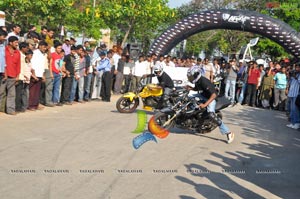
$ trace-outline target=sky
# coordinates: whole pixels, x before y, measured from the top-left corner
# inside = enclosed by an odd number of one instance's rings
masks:
[[[183,4],[189,3],[191,0],[169,0],[169,4],[171,8],[175,8],[181,6]]]

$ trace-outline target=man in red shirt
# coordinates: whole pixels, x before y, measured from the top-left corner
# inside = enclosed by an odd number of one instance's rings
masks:
[[[18,38],[15,36],[10,36],[8,39],[8,44],[5,49],[5,61],[6,59],[5,75],[7,95],[6,104],[6,110],[7,114],[14,115],[16,115],[15,108],[15,104],[16,92],[15,85],[18,80],[18,77],[20,73],[20,68],[21,58],[20,53],[18,49]]]
[[[51,53],[50,66],[51,68],[52,66],[52,71],[54,79],[53,84],[52,102],[56,105],[61,105],[63,104],[59,103],[60,98],[60,94],[61,76],[61,69],[60,60],[62,59],[61,54],[62,48],[62,44],[58,42],[54,44],[55,52]]]
[[[250,106],[255,106],[256,92],[258,88],[258,84],[260,76],[260,72],[258,68],[257,67],[257,63],[252,61],[250,62],[250,66],[248,74],[247,91],[246,104]]]

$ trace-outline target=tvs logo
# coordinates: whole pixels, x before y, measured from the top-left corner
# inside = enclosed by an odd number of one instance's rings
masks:
[[[250,17],[242,15],[236,16],[231,16],[230,14],[226,14],[226,13],[222,15],[224,21],[227,21],[231,23],[243,23],[243,24],[248,20],[250,20]]]
[[[156,122],[154,116],[152,117],[151,118],[148,123],[148,129],[145,130],[145,129],[147,122],[147,116],[145,111],[141,111],[139,109],[137,112],[137,117],[138,121],[136,129],[131,133],[139,134],[141,134],[133,139],[133,147],[136,149],[140,148],[143,144],[149,141],[153,141],[157,143],[156,137],[163,139],[167,137],[169,135],[169,131],[159,126]]]

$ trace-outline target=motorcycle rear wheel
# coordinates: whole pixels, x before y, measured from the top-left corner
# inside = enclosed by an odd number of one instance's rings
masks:
[[[171,117],[172,119],[172,115],[161,112],[159,112],[155,114],[154,117],[155,122],[161,127],[167,130],[169,130],[174,127],[175,123],[175,122],[173,119],[168,125],[164,126],[165,122],[167,122]]]
[[[131,102],[129,98],[121,97],[120,97],[117,102],[116,105],[117,110],[121,113],[131,113],[135,111],[139,103],[138,98],[134,99]]]

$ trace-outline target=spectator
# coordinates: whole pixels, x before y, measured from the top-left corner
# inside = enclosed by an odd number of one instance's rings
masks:
[[[5,73],[6,62],[5,53],[5,47],[4,42],[6,41],[7,33],[7,32],[2,29],[0,29],[0,112],[5,112],[5,107],[6,95],[6,91],[5,86],[6,88],[5,80],[6,82]]]
[[[55,52],[51,53],[50,65],[51,69],[52,67],[53,81],[52,100],[53,104],[59,106],[63,104],[60,103],[60,93],[61,79],[61,75],[62,71],[60,63],[61,59],[62,44],[60,43],[55,43],[54,48],[55,48]]]
[[[45,81],[42,81],[41,86],[40,99],[40,103],[48,107],[53,107],[55,106],[52,101],[53,87],[53,82],[54,78],[51,65],[49,65],[49,63],[51,59],[51,55],[50,50],[51,47],[46,41],[47,45],[47,49],[46,51],[47,55],[45,59],[46,59],[44,63],[45,64],[44,66],[45,72],[44,70]]]
[[[31,78],[29,86],[29,99],[28,110],[32,111],[36,110],[40,110],[44,108],[40,106],[39,105],[39,101],[41,90],[41,85],[42,81],[45,81],[45,68],[47,65],[48,61],[47,56],[47,52],[46,54],[48,44],[44,41],[40,41],[39,44],[38,49],[36,49],[33,53],[33,55],[31,61],[32,68],[35,72],[35,74],[36,78]]]
[[[109,102],[110,102],[111,92],[111,66],[109,58],[105,55],[105,52],[100,52],[100,58],[98,58],[98,63],[96,67],[97,73],[103,71],[103,75],[101,89],[101,93],[102,101]]]
[[[135,92],[141,79],[146,73],[146,62],[144,60],[144,56],[140,55],[139,58],[139,60],[135,62],[135,64],[132,70],[132,76],[133,74],[132,80],[131,89],[134,93]]]
[[[99,63],[101,58],[99,56],[101,52],[103,52],[105,54],[107,54],[103,51],[101,51],[100,47],[99,46],[96,50],[96,53],[93,54],[92,63],[95,72],[93,73],[95,74],[93,86],[92,99],[94,99],[99,100],[100,98],[101,90],[102,86],[102,82],[103,70],[99,71],[98,72],[96,67]]]
[[[237,85],[239,89],[240,89],[238,99],[237,97],[238,104],[242,105],[246,92],[247,86],[248,72],[248,68],[247,64],[243,62],[238,62],[240,63],[239,72],[237,74]]]
[[[18,49],[18,38],[15,36],[10,36],[8,39],[8,46],[6,46],[5,51],[5,63],[6,61],[5,75],[4,79],[6,80],[4,84],[7,94],[6,104],[6,108],[7,114],[14,115],[16,115],[16,109],[15,111],[16,106],[15,102],[16,94],[15,85],[18,80],[18,77],[20,73],[20,67],[21,57],[20,53]]]
[[[49,48],[53,47],[54,45],[54,30],[52,29],[48,29],[45,41],[47,42]],[[53,51],[50,53],[53,53],[54,49]]]
[[[70,38],[66,38],[62,46],[63,51],[64,49],[65,55],[69,55],[71,53],[71,49]]]
[[[29,89],[30,79],[32,78],[36,81],[38,81],[38,79],[35,75],[35,73],[31,66],[31,60],[33,55],[33,51],[29,49],[26,53],[26,57],[25,59],[26,65],[23,72],[24,72],[24,78],[25,76],[23,83],[22,103],[22,107],[21,112],[25,112],[27,109],[29,105]]]
[[[236,66],[236,62],[232,60],[230,60],[230,68],[228,70],[228,75],[226,80],[225,95],[226,98],[230,99],[231,103],[231,106],[233,106],[235,102],[235,89],[236,85],[237,73],[239,70],[240,69]],[[228,94],[230,90],[230,95],[228,95]]]
[[[213,66],[210,62],[209,64],[209,59],[207,58],[205,58],[203,62],[203,67],[205,71],[205,77],[212,82],[213,82]],[[189,67],[191,67],[190,65]]]
[[[111,66],[109,58],[106,56],[104,51],[101,51],[99,55],[101,55],[100,56],[93,65],[97,64],[96,67],[96,75],[98,75],[102,73],[103,75],[101,79],[101,91],[100,95],[102,99],[102,101],[109,102],[110,102],[110,98],[111,92],[110,93],[111,83]]]
[[[91,49],[87,49],[84,53],[86,64],[85,72],[86,74],[84,78],[84,100],[86,101],[90,101],[91,99],[91,86],[93,74],[93,67],[91,63],[91,55],[90,55],[93,51]]]
[[[288,95],[290,115],[290,119],[291,123],[286,126],[295,129],[299,129],[300,127],[299,109],[295,102],[296,102],[297,96],[299,95],[300,79],[299,69],[299,65],[296,65],[296,70],[291,72],[290,75],[290,79],[288,89]]]
[[[85,41],[84,44],[83,48],[84,50],[85,51],[89,49],[90,49],[90,45],[89,41]]]
[[[248,71],[247,91],[246,104],[246,105],[251,106],[255,106],[256,92],[256,91],[258,88],[258,82],[260,77],[260,73],[257,67],[257,63],[252,61],[250,63],[249,73]]]
[[[72,105],[72,102],[70,101],[70,97],[72,86],[74,75],[74,65],[76,57],[74,56],[77,54],[75,45],[74,47],[73,45],[71,48],[71,54],[64,56],[62,68],[63,76],[62,84],[61,99],[61,103],[64,104],[68,105]]]
[[[76,52],[77,53],[73,54],[74,58],[73,62],[74,64],[73,63],[74,69],[74,76],[72,83],[72,87],[70,95],[70,97],[69,101],[72,103],[74,102],[76,94],[76,90],[78,85],[78,81],[80,78],[80,60],[81,62],[80,55],[78,53],[82,51],[82,46],[80,46],[78,47],[80,48],[76,47]]]
[[[116,79],[114,87],[114,94],[119,94],[121,93],[123,78],[124,78],[123,75],[124,67],[126,60],[126,55],[124,52],[118,62],[117,70],[116,75]]]
[[[146,74],[148,75],[152,74],[152,69],[154,66],[153,62],[150,55],[148,55],[147,58],[146,62],[145,60],[146,70]],[[152,77],[151,79],[151,77],[147,77],[146,80],[146,84],[152,83],[151,82]]]
[[[25,95],[25,88],[23,83],[27,80],[29,80],[28,77],[25,76],[25,71],[27,67],[26,61],[25,61],[27,50],[28,52],[28,44],[24,42],[23,42],[19,44],[20,56],[20,73],[18,79],[18,81],[16,81],[16,99],[15,97],[16,105],[16,109],[15,107],[16,112],[26,112],[24,111],[28,108],[27,107],[23,107],[26,102],[27,101],[23,95]]]
[[[75,73],[75,81],[73,81],[72,92],[72,96],[76,92],[78,86],[78,101],[79,103],[83,103],[84,87],[84,80],[86,65],[86,61],[84,53],[84,50],[82,45],[78,45],[80,46],[77,46],[77,53],[79,57],[79,66],[78,70],[77,67],[74,67]],[[71,101],[75,100],[72,97]]]
[[[274,77],[272,73],[270,73],[271,68],[269,66],[266,70],[264,77],[262,79],[261,88],[260,97],[261,103],[263,108],[269,108],[270,106],[270,102],[272,95],[272,91],[274,87],[274,81],[273,79]]]
[[[71,37],[70,40],[70,45],[72,46],[76,46],[76,42],[78,42],[74,39],[76,38]]]
[[[31,32],[35,32],[36,30],[36,26],[34,25],[30,25],[27,33],[24,34],[24,39],[26,40],[30,38]]]
[[[48,28],[46,26],[42,26],[41,29],[41,33],[40,34],[41,38],[39,39],[43,40],[46,40],[47,32],[48,32]]]
[[[124,65],[123,76],[124,74],[124,82],[125,80],[124,85],[123,92],[126,93],[130,90],[130,86],[132,77],[132,68],[134,67],[134,63],[130,58],[129,56],[126,56],[126,61]]]
[[[14,24],[12,27],[12,32],[8,33],[7,38],[8,39],[10,38],[8,37],[14,36],[18,38],[18,42],[20,39],[21,26],[17,24]]]
[[[165,63],[167,67],[175,67],[175,63],[171,60],[171,56],[169,54],[166,58]]]
[[[285,105],[286,95],[287,82],[286,69],[285,67],[282,67],[280,71],[281,72],[276,73],[276,74],[274,77],[275,84],[274,95],[274,109],[279,110],[283,110]]]

